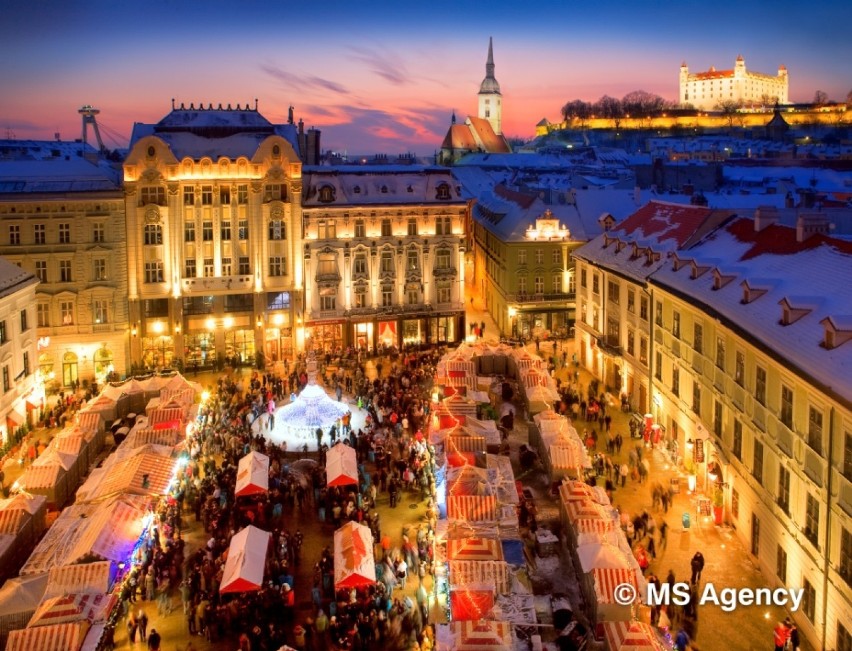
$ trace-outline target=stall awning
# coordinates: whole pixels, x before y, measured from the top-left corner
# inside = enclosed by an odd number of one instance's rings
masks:
[[[363,525],[350,521],[334,533],[334,568],[335,588],[350,588],[374,584],[376,580],[372,533],[369,528]]]
[[[609,651],[663,651],[664,647],[653,628],[647,624],[636,622],[617,621],[619,622],[604,622],[603,627],[605,637]]]
[[[270,533],[249,525],[232,537],[226,562],[220,586],[220,593],[235,593],[259,590],[263,582],[265,564],[268,546],[271,537]]]
[[[78,651],[82,645],[90,626],[89,621],[49,625],[10,631],[5,651],[31,651],[35,650],[42,651]]]
[[[358,472],[356,454],[355,449],[343,443],[339,443],[329,449],[326,455],[326,466],[327,486],[358,485]]]
[[[236,496],[244,496],[264,493],[268,491],[269,467],[270,461],[269,457],[258,452],[253,451],[239,460],[235,492]]]

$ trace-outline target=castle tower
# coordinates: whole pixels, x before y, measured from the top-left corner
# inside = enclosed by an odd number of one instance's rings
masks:
[[[492,41],[490,36],[489,41],[488,55],[486,65],[486,75],[481,84],[478,96],[478,117],[488,120],[491,124],[494,131],[498,135],[502,133],[502,98],[499,85],[494,75],[495,63],[494,65]]]
[[[686,61],[683,61],[680,68],[679,81],[679,102],[685,104],[689,102],[689,96],[687,83],[689,79],[689,73]]]

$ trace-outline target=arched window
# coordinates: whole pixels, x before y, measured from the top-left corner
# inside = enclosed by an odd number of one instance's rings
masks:
[[[49,353],[42,353],[38,359],[38,366],[44,380],[49,380],[50,376],[54,374],[54,366],[55,362],[53,356]]]
[[[94,366],[96,376],[105,376],[114,370],[113,364],[114,360],[113,353],[107,347],[103,347],[94,352]]]

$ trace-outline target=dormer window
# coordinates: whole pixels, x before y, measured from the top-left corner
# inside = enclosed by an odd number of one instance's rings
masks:
[[[690,263],[690,261],[684,259],[680,259],[676,253],[672,253],[673,261],[673,270],[677,272],[684,266]]]
[[[436,189],[436,199],[441,200],[450,200],[450,186],[446,183],[440,183]]]
[[[703,266],[699,265],[693,260],[691,263],[691,271],[690,278],[694,280],[702,276],[710,268],[707,266]]]
[[[784,326],[791,325],[811,312],[814,307],[803,304],[806,299],[791,299],[786,297],[778,302],[782,309],[782,315],[779,323]]]
[[[381,186],[381,193],[386,194],[388,193],[388,188],[386,185],[382,185],[384,186]]]
[[[744,281],[741,285],[743,291],[743,295],[741,301],[742,304],[749,304],[758,298],[766,294],[768,290],[766,288],[754,287],[750,286],[748,281]]]
[[[840,316],[830,316],[821,320],[820,323],[824,328],[824,338],[821,346],[829,350],[839,347],[852,339],[852,315],[842,315]]]
[[[335,201],[336,192],[334,187],[330,185],[323,185],[319,190],[318,200],[323,203],[329,203]]]
[[[626,243],[620,240],[616,240],[616,253],[620,253],[625,247]]]
[[[353,192],[356,194],[360,194],[361,192],[361,187],[356,185],[353,190]]]
[[[712,290],[719,290],[724,287],[734,279],[734,275],[725,275],[718,268],[713,270],[713,283]]]

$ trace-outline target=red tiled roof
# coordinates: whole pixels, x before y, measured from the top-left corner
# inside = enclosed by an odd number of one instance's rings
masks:
[[[478,148],[471,132],[467,125],[463,124],[457,124],[451,126],[442,144],[442,149],[452,149],[475,150]]]
[[[693,74],[694,78],[699,79],[712,79],[734,77],[734,70],[710,70],[708,71],[700,72]]]
[[[469,116],[467,120],[475,131],[482,144],[485,151],[491,153],[510,153],[511,149],[503,136],[495,133],[491,124],[488,120],[477,117]]]
[[[845,241],[819,234],[812,235],[802,242],[798,242],[796,229],[775,224],[767,227],[757,233],[754,229],[754,221],[747,219],[734,220],[727,228],[729,232],[741,242],[753,245],[739,258],[743,261],[766,254],[773,255],[791,255],[826,245],[845,255],[852,255],[852,242]]]
[[[708,208],[699,206],[679,205],[652,201],[647,204],[622,221],[616,228],[629,236],[638,231],[641,237],[648,238],[656,235],[659,241],[674,240],[678,248],[682,246],[696,231],[712,211]]]
[[[497,196],[512,202],[518,205],[525,210],[529,208],[535,201],[537,197],[535,196],[508,189],[505,185],[499,184],[494,187],[494,191]]]

